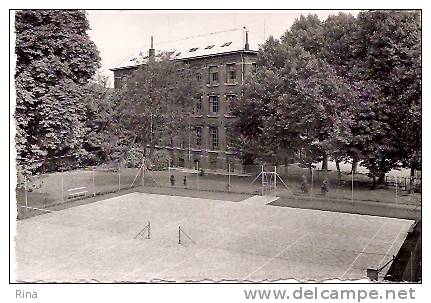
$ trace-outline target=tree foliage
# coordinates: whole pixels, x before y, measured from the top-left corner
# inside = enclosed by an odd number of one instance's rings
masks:
[[[100,64],[98,51],[86,32],[90,27],[84,11],[41,10],[25,10],[16,12],[15,17],[16,46],[15,50],[16,56],[15,84],[16,90],[16,109],[15,113],[17,134],[15,139],[17,151],[17,160],[18,170],[25,174],[30,174],[48,170],[50,165],[54,165],[58,158],[82,152],[82,145],[85,135],[85,119],[86,105],[82,102],[83,94],[81,89],[93,75]]]
[[[151,156],[156,146],[160,144],[167,145],[174,139],[180,140],[191,130],[191,116],[195,105],[194,101],[199,92],[199,86],[192,69],[182,62],[171,58],[169,54],[163,53],[154,60],[150,60],[141,65],[127,80],[119,95],[119,105],[113,118],[118,128],[118,147],[120,154],[125,153],[131,145],[139,145],[145,152],[146,156]]]
[[[246,79],[243,96],[236,106],[238,141],[237,146],[250,158],[267,158],[269,154],[274,158],[280,151],[291,152],[300,150],[306,153],[304,159],[308,166],[329,154],[335,159],[360,161],[369,169],[371,177],[381,179],[386,172],[401,165],[416,165],[420,161],[421,79],[421,42],[420,13],[403,11],[363,11],[356,17],[342,13],[322,21],[317,16],[311,15],[297,19],[290,29],[278,41],[271,36],[261,48],[258,54],[258,67],[255,74]]]

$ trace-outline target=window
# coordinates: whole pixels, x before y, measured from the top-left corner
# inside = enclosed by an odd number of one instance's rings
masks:
[[[200,127],[196,127],[196,145],[197,147],[201,146],[202,142],[202,127],[198,126]]]
[[[215,83],[214,84],[218,83],[218,67],[216,66],[212,66],[209,68],[210,78],[210,84],[211,84]]]
[[[225,47],[230,45],[233,43],[231,42],[227,42],[222,45],[221,46],[221,47]]]
[[[206,46],[205,49],[211,49],[216,45],[208,45],[210,46]]]
[[[192,48],[188,51],[190,52],[193,52],[199,49],[197,48],[199,47],[194,47],[196,48]]]
[[[257,69],[257,67],[256,63],[252,63],[252,72],[255,73]]]
[[[213,114],[217,114],[219,110],[219,97],[217,96],[209,96],[209,103],[210,113]]]
[[[219,143],[219,139],[218,128],[216,127],[210,127],[210,146],[212,150],[214,150],[218,149]]]
[[[202,96],[200,96],[196,98],[196,112],[197,114],[201,113],[202,109]]]
[[[227,75],[227,82],[230,83],[235,83],[236,81],[236,66],[233,62],[233,64],[228,64],[226,65]]]

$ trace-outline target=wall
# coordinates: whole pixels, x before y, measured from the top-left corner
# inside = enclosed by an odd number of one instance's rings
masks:
[[[215,169],[227,169],[229,163],[231,163],[231,168],[235,170],[242,170],[241,161],[234,156],[233,152],[229,150],[226,129],[232,126],[235,118],[229,112],[229,95],[234,95],[238,98],[241,94],[241,85],[244,78],[252,71],[256,58],[256,52],[240,52],[217,55],[216,56],[190,59],[184,62],[197,71],[195,75],[200,75],[202,110],[195,110],[193,125],[196,127],[202,127],[201,146],[196,145],[196,133],[194,130],[188,138],[183,138],[177,137],[173,138],[173,143],[171,147],[169,142],[164,142],[164,148],[170,150],[174,166],[196,167],[199,161],[199,167]],[[116,89],[121,86],[121,79],[131,73],[134,69],[124,69],[122,70],[114,70],[115,84]],[[210,131],[210,127],[217,127],[219,140],[218,148],[213,150],[211,144]],[[210,96],[219,96],[219,110],[217,114],[211,114],[210,107]],[[236,81],[228,81],[227,75],[227,64],[233,64],[236,74]],[[218,70],[218,82],[214,82],[210,81],[210,70]]]

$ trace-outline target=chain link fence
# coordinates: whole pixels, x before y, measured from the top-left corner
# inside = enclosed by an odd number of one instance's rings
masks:
[[[18,219],[49,212],[51,208],[64,204],[69,204],[78,200],[87,199],[106,194],[118,192],[130,189],[141,185],[138,179],[141,171],[139,168],[127,168],[119,166],[110,167],[106,166],[98,166],[59,172],[55,172],[33,176],[18,178],[18,185],[16,189]]]
[[[355,173],[330,170],[310,169],[294,165],[285,166],[257,165],[248,167],[239,172],[228,169],[224,170],[208,170],[197,167],[193,168],[171,167],[167,166],[161,170],[155,171],[146,169],[144,175],[144,186],[152,186],[187,189],[204,191],[227,192],[255,195],[275,195],[281,197],[312,199],[373,202],[415,205],[419,205],[421,200],[420,185],[420,179],[415,179],[412,183],[408,177],[398,177],[388,176],[384,183],[373,188],[372,180],[364,173]]]
[[[210,170],[199,167],[197,163],[195,168],[170,167],[168,160],[165,165],[155,169],[148,163],[143,165],[139,168],[129,168],[118,165],[105,165],[39,175],[25,178],[18,180],[17,195],[18,217],[23,218],[37,214],[48,212],[50,208],[58,205],[70,203],[77,200],[87,199],[106,194],[119,192],[142,186],[147,187],[153,187],[257,195],[269,195],[292,199],[325,200],[329,201],[374,202],[407,205],[417,208],[421,206],[421,186],[420,177],[413,180],[407,177],[387,176],[384,184],[372,190],[372,183],[369,177],[363,173],[338,172],[333,170],[324,170],[304,168],[294,164],[286,166],[257,165],[245,167],[242,171],[229,169]]]

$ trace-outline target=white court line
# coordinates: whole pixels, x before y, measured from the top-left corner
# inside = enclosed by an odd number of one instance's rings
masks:
[[[394,239],[391,245],[387,251],[386,252],[381,261],[379,262],[378,267],[379,269],[382,264],[385,258],[388,254],[394,245],[396,241],[399,237],[403,229],[403,227],[402,225],[397,235]]]
[[[249,274],[242,279],[245,280],[267,265],[271,262],[276,258],[277,258],[294,245],[305,237],[309,234],[311,234],[308,232],[299,237],[292,243],[291,243],[288,245],[278,253],[265,262],[265,263]]]
[[[365,251],[367,248],[376,237],[377,235],[386,223],[385,221],[380,227],[362,250],[356,257],[343,274],[340,278],[341,279],[343,279],[345,275],[346,275],[353,265],[358,259]]]

